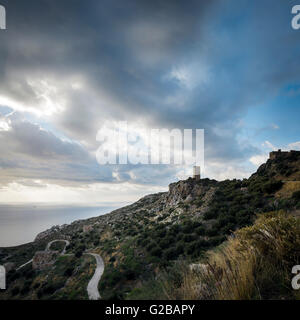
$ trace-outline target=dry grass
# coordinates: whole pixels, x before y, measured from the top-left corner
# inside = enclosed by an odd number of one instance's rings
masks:
[[[228,239],[227,244],[215,252],[210,252],[207,258],[203,263],[193,267],[183,266],[177,270],[183,275],[179,285],[167,277],[163,283],[166,296],[170,299],[210,299],[233,300],[256,299],[299,299],[299,293],[291,288],[291,270],[292,266],[300,263],[300,221],[294,217],[288,216],[283,212],[274,212],[261,215],[253,226],[242,229],[236,232],[233,238]]]
[[[278,198],[290,198],[293,194],[296,191],[300,190],[300,181],[286,181],[283,186],[275,195]]]

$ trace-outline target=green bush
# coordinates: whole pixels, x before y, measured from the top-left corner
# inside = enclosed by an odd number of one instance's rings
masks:
[[[184,253],[184,244],[182,243],[178,243],[176,246],[176,250],[175,248],[177,255],[180,255]]]
[[[109,261],[110,262],[115,262],[116,260],[116,258],[114,256],[110,258]]]
[[[12,270],[7,273],[7,277],[8,281],[11,281],[12,282],[17,279],[21,276],[20,272],[15,270]]]
[[[206,231],[206,235],[211,237],[216,236],[218,235],[218,231],[219,231],[217,227],[215,226],[210,229]]]
[[[164,252],[164,258],[167,260],[172,260],[176,258],[177,258],[177,253],[176,248],[173,247],[168,249]]]
[[[75,257],[78,258],[80,258],[81,257],[83,253],[82,250],[77,250],[75,253]]]
[[[156,243],[152,241],[146,246],[146,250],[149,252],[154,248],[156,247]]]
[[[292,198],[298,201],[300,201],[300,189],[299,191],[295,191],[292,196]]]
[[[30,291],[31,281],[26,281],[23,286],[23,287],[20,292],[23,296],[24,295],[28,293]]]
[[[213,210],[208,210],[210,211],[205,212],[203,218],[204,216],[204,220],[216,219],[218,217],[218,213],[217,212]]]
[[[12,295],[15,296],[19,294],[20,290],[21,289],[17,286],[13,288],[12,291]]]
[[[150,253],[152,256],[161,257],[162,253],[162,250],[158,247],[157,246],[153,248],[150,252]]]
[[[199,227],[195,230],[195,231],[197,235],[204,235],[205,233],[205,228],[201,226]]]
[[[196,241],[189,243],[186,247],[186,253],[189,255],[193,255],[196,251],[198,246]]]
[[[37,282],[33,285],[33,289],[36,289],[40,287],[40,283],[38,282]]]
[[[75,267],[70,267],[66,269],[64,273],[65,276],[69,277],[73,274],[74,268]]]
[[[272,182],[268,182],[264,184],[262,188],[263,192],[270,194],[275,192],[279,190],[282,187],[283,183],[282,181],[270,181]]]
[[[98,246],[100,242],[98,239],[93,242],[94,246]]]
[[[190,242],[194,240],[195,240],[195,235],[191,234],[186,234],[185,236],[184,234],[183,241],[186,242]]]

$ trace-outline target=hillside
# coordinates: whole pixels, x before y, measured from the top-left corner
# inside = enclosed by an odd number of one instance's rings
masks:
[[[105,269],[99,285],[100,294],[104,299],[167,298],[160,287],[166,273],[175,277],[181,272],[179,266],[195,264],[205,260],[216,247],[222,247],[228,243],[229,237],[241,229],[253,225],[258,214],[282,210],[297,217],[300,211],[300,152],[281,154],[263,164],[249,179],[219,181],[207,179],[196,180],[191,178],[170,184],[168,192],[149,195],[132,204],[100,217],[77,221],[71,224],[53,228],[38,235],[34,242],[17,247],[0,249],[0,264],[6,265],[8,272],[8,289],[0,295],[0,299],[87,299],[86,287],[95,267],[95,262],[92,257],[84,254],[87,250],[101,255],[105,263]],[[47,262],[36,267],[30,263],[19,270],[15,269],[38,255],[35,253],[43,251],[48,242],[57,239],[67,239],[70,243],[65,250],[67,254],[62,256],[58,254],[62,249],[61,243],[55,243],[51,249],[57,255],[47,253],[45,258]],[[299,251],[294,259],[299,259]]]

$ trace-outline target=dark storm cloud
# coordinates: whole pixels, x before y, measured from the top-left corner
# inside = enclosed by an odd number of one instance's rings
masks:
[[[94,136],[103,117],[109,116],[125,118],[133,117],[137,114],[150,117],[163,109],[158,104],[153,105],[151,95],[157,98],[165,93],[156,77],[171,68],[173,60],[184,52],[185,43],[193,41],[199,21],[210,4],[193,1],[186,3],[182,1],[155,1],[150,3],[146,1],[90,1],[86,3],[82,1],[13,1],[7,3],[7,10],[10,14],[10,26],[7,33],[3,35],[2,60],[6,71],[1,92],[11,95],[28,104],[35,105],[37,97],[28,83],[30,77],[44,77],[63,78],[67,75],[80,74],[86,79],[88,90],[79,96],[73,93],[69,97],[71,107],[66,109],[57,119],[63,129],[79,138],[90,129]],[[96,92],[100,89],[106,94],[91,99],[90,92]]]
[[[290,1],[229,1],[95,1],[47,0],[39,1],[0,1],[7,8],[8,30],[0,35],[0,70],[2,78],[0,84],[0,102],[3,95],[2,103],[24,112],[29,111],[44,114],[50,108],[54,108],[46,118],[70,138],[78,141],[91,151],[96,147],[95,135],[98,129],[106,119],[134,121],[141,118],[151,127],[206,128],[206,158],[216,161],[239,161],[247,159],[258,151],[249,142],[239,140],[240,120],[248,110],[275,96],[282,87],[297,79],[298,34],[290,28]],[[86,177],[96,176],[106,180],[110,173],[95,174],[97,165],[91,164],[80,168],[88,173]],[[133,168],[127,166],[126,170],[118,169],[117,177],[122,180],[131,179],[129,173]],[[45,103],[45,89],[61,108]],[[38,152],[42,153],[52,149],[53,143],[49,140]],[[75,163],[73,168],[64,168],[56,172],[81,172]],[[55,154],[59,158],[60,147],[68,149],[65,145],[58,144]],[[145,182],[137,167],[136,178]],[[74,89],[73,83],[79,82],[79,89]],[[46,80],[46,85],[39,83],[40,79]]]

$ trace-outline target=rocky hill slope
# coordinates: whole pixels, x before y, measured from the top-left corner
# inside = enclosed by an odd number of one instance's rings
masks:
[[[85,220],[76,221],[69,225],[57,226],[38,235],[33,243],[11,248],[0,248],[0,264],[6,264],[8,272],[8,288],[4,293],[0,293],[0,299],[87,299],[86,288],[88,280],[92,275],[96,264],[91,257],[82,254],[87,250],[100,254],[105,262],[105,270],[99,286],[101,296],[105,299],[115,298],[122,299],[136,298],[136,293],[145,290],[147,298],[156,297],[152,289],[144,289],[146,284],[158,278],[163,271],[173,267],[176,262],[181,261],[191,264],[203,259],[208,251],[220,245],[237,230],[253,224],[257,214],[283,209],[297,216],[300,209],[300,152],[293,152],[267,161],[249,179],[217,181],[208,179],[195,180],[191,178],[170,184],[168,192],[148,195],[133,204],[114,211],[106,215]],[[18,271],[16,268],[33,258],[37,251],[44,250],[46,244],[53,239],[65,239],[71,242],[64,256],[60,256],[40,270],[34,269],[30,263]],[[61,248],[52,247],[58,252]]]

